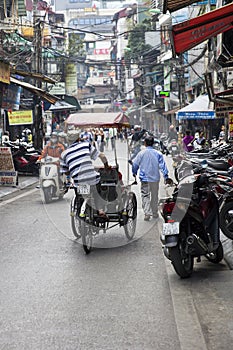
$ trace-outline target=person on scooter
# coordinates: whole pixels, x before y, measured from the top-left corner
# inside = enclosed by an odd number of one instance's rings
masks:
[[[60,163],[61,165],[61,173],[69,174],[73,180],[74,188],[81,184],[88,184],[91,186],[91,190],[95,203],[98,215],[105,219],[108,219],[105,213],[104,208],[104,202],[100,196],[98,192],[98,185],[100,181],[100,175],[95,169],[92,160],[95,160],[99,157],[107,169],[109,167],[107,159],[104,153],[100,153],[88,140],[81,139],[81,132],[78,130],[70,130],[67,134],[69,146],[62,154]]]
[[[61,158],[61,155],[62,153],[65,149],[64,145],[58,142],[58,136],[56,132],[52,132],[51,136],[50,141],[44,148],[40,157],[40,159],[44,158],[48,156],[56,158]]]

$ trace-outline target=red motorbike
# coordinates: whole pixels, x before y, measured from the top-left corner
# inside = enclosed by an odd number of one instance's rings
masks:
[[[161,213],[164,219],[163,229],[160,238],[163,245],[163,250],[166,257],[171,260],[173,266],[177,274],[182,278],[190,277],[193,271],[194,259],[197,256],[197,262],[201,262],[201,256],[204,256],[213,263],[219,263],[223,258],[223,248],[220,240],[219,223],[219,205],[218,198],[212,190],[210,184],[214,174],[194,174],[190,175],[190,168],[186,177],[186,173],[176,186],[171,196],[162,201],[162,208]]]
[[[40,168],[38,163],[37,162],[39,158],[40,154],[39,152],[29,152],[25,146],[21,145],[20,144],[19,148],[13,151],[12,154],[15,170],[20,174],[28,174],[32,175],[39,176],[39,172]]]

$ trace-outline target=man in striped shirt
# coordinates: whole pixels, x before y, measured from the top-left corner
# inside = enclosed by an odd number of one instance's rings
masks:
[[[69,173],[73,180],[74,186],[76,187],[81,184],[89,184],[91,188],[95,202],[95,204],[98,209],[99,215],[104,217],[105,215],[103,208],[100,209],[101,202],[101,198],[96,188],[100,180],[100,175],[97,171],[96,173],[92,160],[96,160],[98,156],[103,163],[105,167],[108,167],[107,157],[103,153],[99,153],[95,147],[87,141],[81,141],[80,136],[80,132],[77,130],[70,130],[67,135],[70,146],[61,154],[61,173]]]

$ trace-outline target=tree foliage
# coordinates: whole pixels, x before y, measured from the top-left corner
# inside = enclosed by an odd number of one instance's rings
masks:
[[[145,43],[145,32],[151,30],[151,24],[149,21],[145,20],[141,23],[136,25],[130,32],[128,40],[128,44],[127,46],[130,50],[126,51],[125,54],[125,59],[128,63],[132,60],[136,62],[140,61],[140,57],[143,53],[152,48],[152,46],[148,44]]]
[[[70,58],[76,58],[82,56],[84,56],[85,52],[83,46],[83,41],[80,35],[76,33],[71,33],[69,36],[68,49],[68,53]]]

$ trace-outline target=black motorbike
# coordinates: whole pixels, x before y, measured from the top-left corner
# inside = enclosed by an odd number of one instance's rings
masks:
[[[215,194],[211,189],[210,184],[211,180],[215,176],[212,174],[191,174],[189,168],[187,174],[183,173],[183,177],[175,188],[171,197],[169,197],[162,201],[162,208],[161,213],[164,219],[163,229],[160,238],[163,245],[163,250],[166,257],[171,260],[173,266],[177,274],[182,278],[190,277],[193,271],[194,259],[197,256],[197,262],[201,262],[201,256],[204,256],[213,263],[219,263],[223,258],[223,248],[220,240],[219,223],[219,205],[218,200]]]

